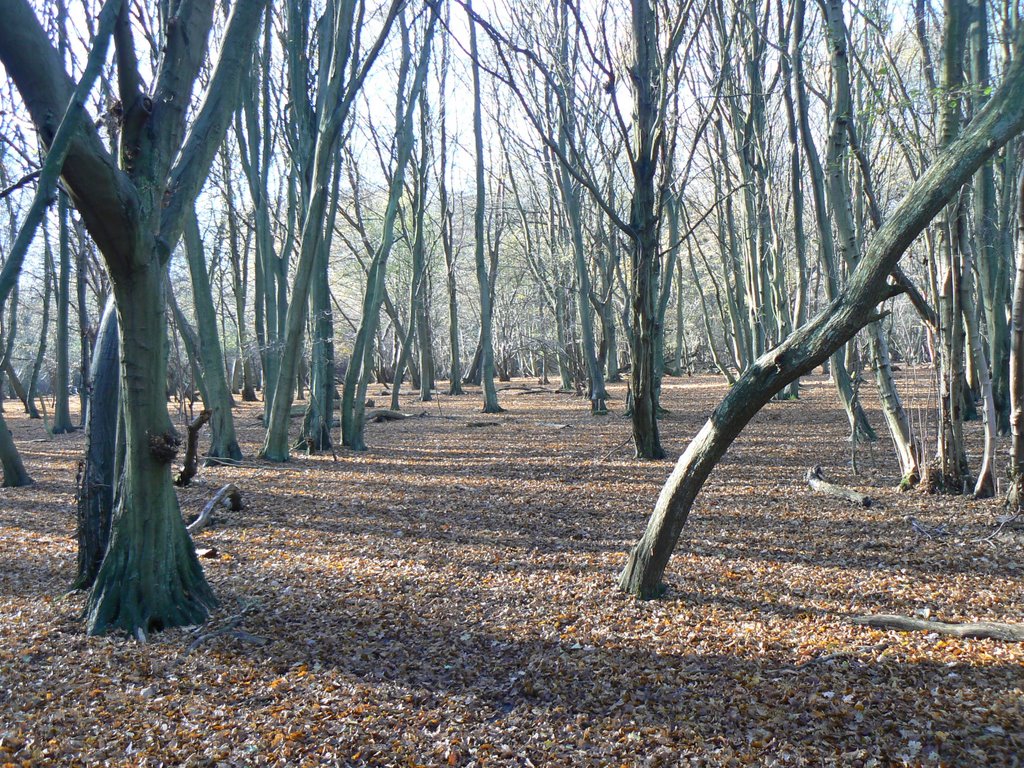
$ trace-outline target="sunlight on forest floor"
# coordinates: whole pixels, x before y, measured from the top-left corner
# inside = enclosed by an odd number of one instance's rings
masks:
[[[280,466],[248,458],[241,467],[205,468],[179,498],[190,517],[227,481],[239,485],[245,506],[241,512],[220,511],[196,542],[218,553],[203,564],[222,606],[202,630],[168,630],[144,646],[118,637],[86,638],[79,616],[84,598],[63,595],[74,571],[74,481],[82,434],[48,438],[41,422],[6,413],[36,486],[0,491],[0,760],[22,765],[591,765],[1012,765],[1024,748],[1024,647],[1003,643],[871,630],[849,624],[852,614],[894,613],[950,620],[1024,620],[1024,532],[1007,530],[992,538],[998,502],[896,493],[896,468],[876,401],[868,410],[882,440],[857,449],[854,477],[846,423],[825,377],[806,377],[801,401],[769,404],[727,455],[698,500],[668,572],[667,598],[642,604],[616,591],[615,577],[628,547],[641,531],[672,462],[642,463],[632,460],[622,384],[611,385],[610,417],[592,417],[584,400],[521,380],[498,394],[507,413],[481,418],[478,394],[426,403],[403,396],[402,409],[424,417],[367,426],[367,453],[305,456]],[[719,378],[666,379],[663,442],[676,457],[726,390]],[[877,504],[866,510],[811,493],[803,474],[818,463],[833,480],[873,495]],[[928,425],[928,373],[901,372],[915,426]],[[234,411],[245,455],[254,457],[262,438],[258,403]],[[907,516],[948,532],[933,539],[911,526]],[[186,653],[200,635],[234,627],[250,634],[216,633]]]

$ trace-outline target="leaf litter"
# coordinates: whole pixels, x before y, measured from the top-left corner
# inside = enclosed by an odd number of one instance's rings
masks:
[[[698,500],[669,568],[667,597],[642,604],[614,589],[625,552],[641,531],[671,464],[631,459],[621,385],[611,386],[613,415],[591,417],[582,401],[551,391],[504,399],[498,427],[475,429],[479,397],[443,397],[427,417],[367,426],[368,452],[296,457],[284,466],[250,459],[239,467],[209,467],[179,494],[185,516],[196,515],[218,488],[232,481],[242,490],[243,510],[220,509],[195,541],[217,555],[202,562],[221,604],[206,626],[162,632],[143,645],[119,636],[88,638],[80,618],[84,596],[64,594],[74,570],[74,479],[82,435],[46,438],[41,424],[7,412],[35,486],[0,490],[0,765],[225,766],[379,765],[383,766],[790,765],[1018,765],[1024,750],[1024,649],[1021,645],[852,626],[854,614],[883,613],[956,621],[1022,621],[1024,533],[1008,528],[991,537],[999,502],[899,493],[887,444],[857,448],[858,475],[852,474],[845,422],[827,379],[807,377],[799,403],[771,403],[729,451]],[[663,437],[668,454],[677,456],[724,392],[719,380],[703,376],[665,381]],[[836,482],[869,494],[879,502],[866,510],[812,493],[803,482],[807,467],[817,464]],[[261,439],[257,404],[235,410],[244,452],[253,457]],[[920,392],[907,405],[923,412],[928,393]],[[942,538],[922,533],[943,525]],[[409,396],[402,408],[422,407]]]

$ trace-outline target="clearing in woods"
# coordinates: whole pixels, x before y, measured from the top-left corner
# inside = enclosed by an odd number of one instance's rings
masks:
[[[482,417],[478,393],[425,404],[403,397],[404,412],[424,417],[367,425],[368,452],[296,458],[285,466],[247,459],[243,466],[206,468],[180,496],[185,514],[194,516],[222,484],[237,483],[246,506],[239,512],[221,509],[196,541],[218,555],[202,562],[222,606],[204,628],[161,632],[144,645],[119,637],[87,638],[79,618],[83,596],[63,596],[74,570],[74,480],[82,434],[47,438],[43,424],[6,412],[36,486],[0,491],[0,761],[24,765],[581,765],[890,764],[1015,765],[1024,749],[1024,645],[863,628],[849,623],[856,613],[902,614],[951,621],[1024,619],[1024,532],[1006,527],[994,536],[998,502],[895,492],[895,467],[887,442],[859,449],[854,477],[844,417],[826,378],[806,377],[801,401],[768,405],[724,459],[700,497],[669,570],[667,598],[644,604],[615,591],[615,577],[672,464],[633,461],[621,384],[611,386],[613,416],[591,417],[584,401],[522,380],[499,394],[507,413]],[[725,391],[719,378],[665,379],[663,441],[676,457]],[[806,469],[821,464],[829,479],[871,494],[877,503],[866,509],[810,492]],[[244,453],[252,458],[262,441],[259,404],[235,411]],[[927,372],[904,374],[916,427],[927,427]],[[877,403],[868,403],[875,426],[885,435]]]

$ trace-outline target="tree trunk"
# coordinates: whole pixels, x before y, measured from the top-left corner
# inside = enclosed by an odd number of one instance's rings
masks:
[[[655,126],[659,119],[657,68],[657,27],[654,10],[648,0],[632,0],[633,87],[634,107],[633,121],[636,147],[632,163],[634,186],[630,209],[630,225],[633,232],[631,301],[632,311],[630,390],[632,398],[632,427],[636,456],[643,459],[660,459],[666,457],[660,441],[657,418],[655,352],[658,317],[657,313],[659,253],[658,201],[655,186],[660,142],[655,139]]]
[[[503,410],[499,405],[494,380],[494,364],[492,340],[492,308],[490,282],[485,254],[485,216],[486,194],[482,123],[482,109],[480,85],[480,67],[478,55],[476,24],[470,20],[470,48],[473,90],[473,128],[474,138],[476,202],[474,216],[475,246],[474,250],[476,270],[480,301],[480,335],[479,339],[480,359],[479,370],[483,396],[483,413],[497,413]],[[472,11],[471,1],[467,0],[466,9]]]
[[[1007,503],[1015,509],[1024,509],[1024,167],[1022,167],[1018,182],[1018,213],[1016,225],[1015,275],[1013,287],[1010,335],[1009,384],[1011,420],[1011,458],[1010,477],[1011,483],[1007,496]]]
[[[205,384],[204,401],[205,408],[211,411],[210,425],[211,435],[210,447],[207,453],[208,460],[226,460],[230,462],[241,460],[242,454],[235,435],[232,410],[232,400],[222,361],[223,353],[216,322],[217,318],[198,220],[193,209],[186,217],[183,235],[193,294],[199,345],[197,350]]]
[[[117,318],[112,296],[108,301],[101,320],[91,364],[90,378],[92,385],[86,415],[86,448],[80,475],[77,504],[77,533],[78,543],[77,572],[73,589],[87,589],[92,586],[107,549],[114,503],[115,472],[117,437],[121,410],[118,374],[118,360],[119,352]]]
[[[959,234],[966,213],[963,201],[958,196],[950,201],[939,224],[940,246],[940,272],[938,282],[940,377],[938,444],[936,462],[929,472],[928,483],[929,488],[960,494],[966,492],[971,482],[963,435],[964,397],[969,395],[964,385],[965,351],[961,286],[963,279],[963,265]],[[962,0],[945,0],[945,24],[943,32],[943,59],[940,85],[942,92],[939,120],[938,152],[945,152],[959,131],[961,116],[960,103],[963,80],[962,59],[965,32]]]
[[[886,297],[886,279],[913,241],[960,188],[995,151],[1024,128],[1024,101],[1018,97],[1024,85],[1024,62],[1015,60],[1002,84],[964,132],[913,185],[884,225],[876,232],[841,295],[829,307],[776,348],[757,360],[737,381],[680,458],[662,490],[646,530],[631,551],[619,580],[620,588],[641,598],[652,598],[664,592],[662,577],[696,496],[719,459],[747,423],[773,395],[798,376],[808,372],[828,358],[869,321],[878,302]],[[1015,33],[1017,44],[1024,43],[1024,28]]]
[[[123,474],[118,488],[109,548],[98,573],[87,606],[89,633],[99,634],[111,629],[122,629],[131,634],[144,634],[173,626],[200,625],[217,602],[206,581],[183,522],[171,478],[171,467],[181,440],[171,425],[166,406],[167,332],[164,310],[166,290],[164,270],[156,256],[129,275],[120,275],[114,286],[120,334],[121,364],[121,392],[124,404],[126,447]]]
[[[48,229],[44,228],[44,277],[43,300],[40,334],[35,357],[29,375],[25,396],[26,410],[32,418],[40,418],[35,404],[37,396],[38,384],[45,357],[50,330],[50,315],[53,290],[53,274],[54,270],[52,249],[50,243]]]
[[[59,244],[59,260],[58,283],[56,297],[57,306],[56,351],[56,370],[53,384],[54,390],[54,420],[51,430],[54,434],[65,434],[76,429],[70,417],[70,395],[69,331],[71,298],[70,293],[70,280],[71,264],[69,214],[67,196],[62,190],[58,195]]]

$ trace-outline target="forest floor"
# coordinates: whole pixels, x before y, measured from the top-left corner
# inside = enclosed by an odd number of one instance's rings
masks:
[[[83,436],[48,437],[41,422],[7,414],[36,485],[0,491],[0,765],[415,765],[486,766],[689,765],[1021,765],[1024,758],[1024,645],[870,629],[850,623],[857,613],[901,614],[953,621],[1024,621],[1024,531],[994,529],[999,503],[895,491],[893,455],[876,406],[868,410],[883,439],[858,451],[854,476],[845,420],[824,377],[807,377],[801,401],[769,404],[729,452],[699,498],[668,571],[667,597],[640,603],[614,587],[626,550],[639,535],[672,463],[633,461],[621,385],[612,385],[612,416],[590,417],[584,400],[521,380],[499,393],[506,413],[482,417],[477,394],[425,404],[403,397],[403,410],[423,417],[367,426],[368,452],[296,457],[282,466],[248,458],[241,467],[206,468],[179,497],[189,518],[226,482],[238,484],[246,506],[239,512],[222,510],[196,539],[218,555],[202,562],[222,605],[205,627],[161,632],[144,645],[121,636],[86,637],[80,617],[84,596],[65,594],[75,566],[75,477]],[[663,443],[674,458],[725,393],[720,378],[665,379]],[[803,475],[815,463],[833,480],[872,494],[877,503],[867,510],[811,493]],[[254,457],[263,434],[256,404],[235,411],[245,456]],[[916,422],[927,427],[927,373],[904,373]]]

